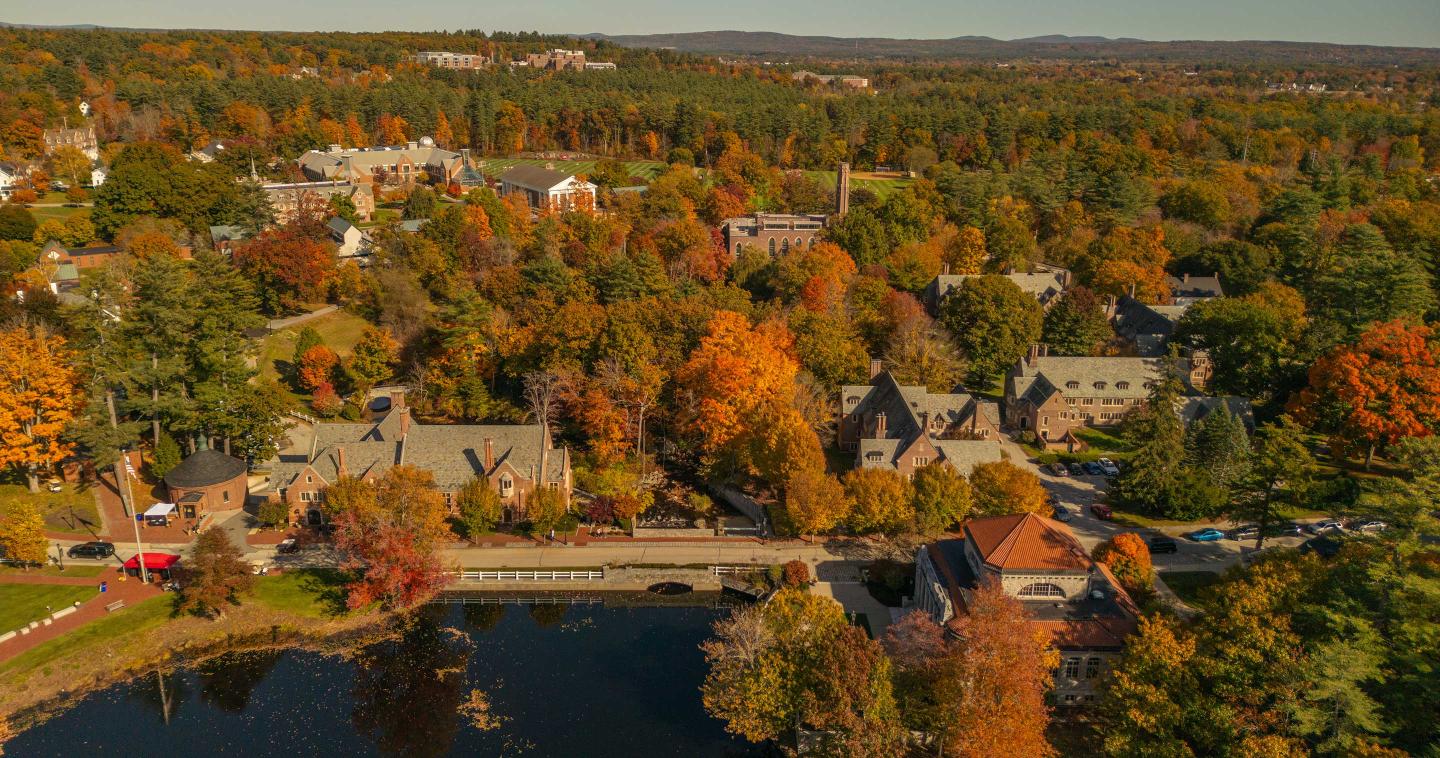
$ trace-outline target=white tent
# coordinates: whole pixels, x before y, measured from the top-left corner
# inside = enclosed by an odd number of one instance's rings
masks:
[[[176,505],[172,503],[156,503],[144,512],[143,516],[147,518],[154,517],[165,517],[170,515],[176,511]]]

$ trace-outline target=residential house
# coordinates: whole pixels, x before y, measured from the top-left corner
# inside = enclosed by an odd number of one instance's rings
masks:
[[[1079,706],[1096,700],[1096,688],[1108,669],[1122,653],[1126,637],[1137,630],[1139,614],[1137,606],[1106,565],[1091,560],[1067,525],[1030,513],[973,519],[964,523],[958,538],[940,540],[917,551],[914,605],[944,627],[949,635],[957,634],[957,620],[970,609],[974,593],[983,584],[997,583],[1006,594],[1020,601],[1030,617],[1029,625],[1046,636],[1050,644],[1061,656],[1055,675],[1053,697],[1060,706]]]
[[[518,164],[499,177],[501,195],[522,194],[531,208],[538,210],[591,210],[595,208],[597,186],[574,175],[554,170],[550,163],[543,167],[530,164]]]
[[[1119,424],[1124,416],[1147,400],[1153,385],[1163,377],[1165,358],[1143,357],[1071,357],[1049,356],[1045,346],[1034,345],[1007,375],[1005,383],[1005,421],[1010,427],[1033,432],[1041,444],[1047,447],[1065,446],[1074,449],[1083,445],[1072,433],[1074,429],[1090,426],[1103,427]],[[1180,377],[1190,392],[1201,390],[1212,372],[1207,356],[1195,355],[1179,359]]]
[[[370,184],[336,180],[262,185],[275,212],[277,221],[282,224],[292,219],[307,197],[320,199],[328,203],[332,196],[348,197],[354,205],[358,216],[362,220],[370,220],[375,210],[375,198]]]
[[[1067,289],[1071,281],[1071,273],[1066,269],[1041,264],[1036,271],[1029,273],[1008,273],[1002,275],[1016,284],[1023,291],[1033,296],[1043,306],[1048,307],[1058,300],[1059,296]],[[931,281],[923,293],[923,302],[932,314],[937,313],[940,305],[944,298],[960,287],[965,280],[981,276],[970,274],[941,274]]]
[[[749,216],[727,219],[721,223],[720,229],[726,248],[734,258],[747,248],[759,249],[772,258],[786,253],[792,248],[811,247],[828,222],[828,216],[821,214],[806,214],[802,215],[757,213]]]
[[[338,181],[358,184],[385,183],[408,185],[418,181],[447,184],[458,178],[466,163],[466,155],[437,147],[431,137],[425,137],[399,146],[385,146],[358,148],[345,148],[333,143],[325,151],[311,150],[301,155],[297,162],[304,175],[312,181]]]
[[[104,167],[96,165],[90,172],[90,184],[93,188],[102,186],[108,177],[108,171]]]
[[[0,161],[0,199],[7,199],[14,190],[19,188],[26,174],[24,168],[15,162]]]
[[[333,217],[327,223],[327,229],[332,240],[337,246],[337,256],[339,260],[355,260],[362,265],[368,262],[371,252],[371,241],[367,234],[343,218]]]
[[[1190,304],[1156,305],[1144,303],[1130,296],[1112,297],[1107,301],[1106,314],[1117,335],[1133,344],[1138,355],[1148,357],[1157,357],[1166,355],[1169,340],[1184,313],[1188,310]]]
[[[77,148],[92,161],[99,160],[98,143],[95,130],[92,124],[74,128],[46,129],[43,133],[46,155],[51,154],[62,146],[69,146]]]
[[[226,144],[222,141],[216,140],[209,143],[200,149],[190,152],[187,157],[189,160],[202,163],[209,163],[214,162],[226,149]]]
[[[1193,276],[1189,274],[1185,274],[1180,277],[1167,276],[1167,282],[1171,290],[1171,299],[1173,304],[1187,306],[1205,300],[1212,299],[1224,296],[1218,272],[1210,276]]]
[[[841,449],[856,451],[855,468],[887,467],[908,478],[919,468],[933,462],[948,463],[967,476],[975,464],[1001,460],[1000,414],[996,404],[959,392],[941,394],[931,393],[924,386],[902,386],[890,372],[883,370],[879,361],[871,361],[871,384],[842,386],[837,427],[837,442]]]
[[[324,489],[345,476],[374,481],[395,465],[411,465],[431,473],[453,515],[458,513],[457,494],[472,479],[483,478],[501,496],[503,524],[525,521],[529,502],[538,486],[560,491],[569,501],[573,484],[570,455],[567,448],[553,446],[547,429],[538,424],[510,425],[439,425],[414,422],[402,392],[393,393],[390,408],[373,423],[320,423],[315,425],[312,447],[300,454],[280,454],[270,467],[271,475],[263,490],[269,498],[288,504],[291,523],[323,524]]]
[[[249,235],[243,227],[232,225],[216,225],[209,227],[213,249],[227,256],[233,254],[235,243],[246,239]]]

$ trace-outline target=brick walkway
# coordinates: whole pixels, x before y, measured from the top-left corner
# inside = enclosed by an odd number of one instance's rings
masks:
[[[67,633],[109,614],[104,606],[123,599],[128,607],[163,592],[156,586],[143,584],[138,579],[128,578],[125,582],[118,581],[119,573],[105,572],[100,576],[92,578],[12,575],[0,576],[0,583],[27,584],[84,585],[94,586],[97,590],[94,597],[82,603],[78,611],[58,619],[48,626],[43,625],[25,635],[21,635],[0,644],[0,661],[8,660],[38,645]],[[108,581],[108,591],[102,594],[98,591],[100,581]]]
[[[114,483],[113,474],[107,471],[100,475],[96,488],[99,495],[100,508],[104,511],[104,521],[110,530],[109,541],[121,543],[134,541],[134,532],[130,524],[130,518],[125,515],[121,497]],[[186,533],[186,528],[193,527],[193,520],[177,519],[166,527],[140,525],[141,540],[147,543],[172,544],[187,544],[193,540],[195,535]],[[158,494],[139,482],[131,482],[136,508],[142,512],[159,500]]]

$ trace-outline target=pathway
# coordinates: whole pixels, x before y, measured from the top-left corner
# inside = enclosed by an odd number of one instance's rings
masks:
[[[272,331],[277,331],[328,315],[339,309],[338,305],[328,305],[310,312],[282,319],[275,319],[268,322],[267,327]]]
[[[78,611],[54,620],[50,625],[43,625],[28,633],[0,643],[0,661],[5,661],[41,644],[108,615],[106,605],[123,600],[126,607],[163,593],[156,585],[147,585],[135,579],[118,580],[118,574],[106,573],[94,578],[72,577],[52,577],[13,575],[0,576],[0,583],[74,585],[88,585],[96,587],[97,591],[93,597],[83,602]],[[100,581],[108,581],[108,591],[102,594],[98,591]]]

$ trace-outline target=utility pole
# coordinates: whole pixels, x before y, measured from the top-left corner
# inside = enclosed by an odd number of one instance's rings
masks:
[[[130,518],[135,537],[137,552],[137,561],[142,581],[148,584],[150,580],[146,564],[145,555],[136,516],[132,514]],[[127,494],[131,492],[130,479],[134,472],[127,453],[122,450],[122,454],[126,474],[125,479],[125,487]],[[130,497],[133,503],[133,492]]]

